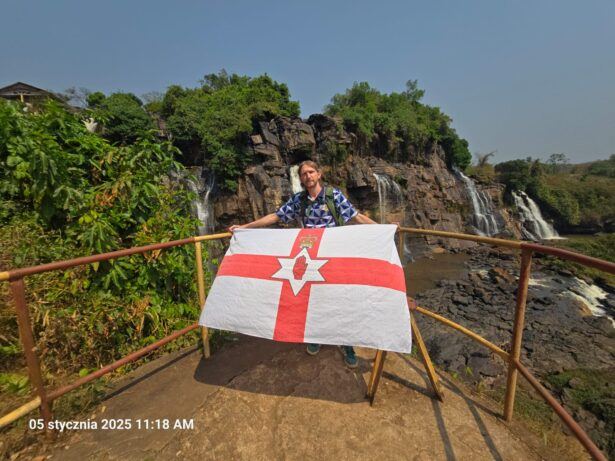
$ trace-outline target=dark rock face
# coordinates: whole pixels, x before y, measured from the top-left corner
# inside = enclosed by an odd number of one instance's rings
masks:
[[[534,260],[528,296],[521,354],[521,360],[546,386],[551,388],[546,377],[571,370],[592,370],[610,377],[615,371],[615,328],[609,318],[593,316],[588,304],[578,297],[580,282],[570,274],[552,272],[540,266],[540,260]],[[469,269],[465,277],[459,280],[441,280],[437,288],[416,294],[417,304],[444,316],[477,333],[506,351],[510,350],[515,308],[515,299],[519,269],[518,257],[506,251],[478,247],[467,250],[472,256],[467,264]],[[507,366],[500,358],[469,338],[433,320],[417,314],[417,319],[432,359],[437,365],[467,380],[489,386],[504,386],[506,382]],[[614,440],[610,423],[599,410],[596,414],[584,410],[572,399],[568,388],[561,395],[556,394],[568,410],[604,449]],[[606,298],[601,300],[601,306],[607,314],[615,315],[611,308],[615,295],[609,292]],[[572,379],[566,385],[571,389],[579,386],[579,380]],[[605,408],[612,403],[600,402]]]
[[[340,120],[316,113],[305,122],[299,118],[277,117],[268,122],[260,122],[258,131],[250,136],[250,148],[254,152],[255,162],[244,171],[235,194],[219,194],[214,199],[214,211],[216,220],[222,228],[234,223],[248,222],[276,210],[291,194],[289,171],[291,166],[307,159],[318,161],[323,167],[326,182],[342,189],[357,208],[373,218],[379,220],[380,205],[376,174],[386,179],[388,190],[385,202],[387,222],[397,221],[409,226],[456,232],[466,231],[472,209],[464,186],[446,166],[442,148],[436,144],[419,151],[413,146],[406,146],[384,139],[365,140],[345,131]],[[417,237],[410,240],[412,249],[418,254],[439,246],[452,249],[469,247],[471,243],[433,237]],[[505,225],[509,236],[519,236],[518,231],[504,212],[498,219]],[[488,191],[497,203],[501,203],[502,188],[493,187]]]
[[[535,262],[528,296],[522,354],[522,361],[537,372],[542,374],[583,367],[594,368],[612,367],[615,362],[615,329],[608,318],[592,316],[588,308],[574,293],[572,277],[551,273]],[[508,350],[513,327],[518,270],[518,258],[504,251],[481,247],[469,250],[473,256],[469,263],[471,270],[463,280],[442,280],[437,288],[418,294],[416,298],[419,304],[471,329],[505,350]],[[433,360],[453,371],[462,372],[473,362],[482,366],[482,362],[472,358],[478,356],[492,356],[483,347],[446,327],[429,320],[420,319],[428,345],[434,352]],[[497,375],[505,373],[505,364],[495,357],[492,364],[501,370]],[[494,376],[490,368],[487,373],[478,372],[473,375],[477,379]],[[608,306],[610,299],[605,299],[603,305]]]

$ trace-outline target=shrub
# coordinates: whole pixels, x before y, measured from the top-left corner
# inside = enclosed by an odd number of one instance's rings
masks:
[[[449,166],[455,165],[463,169],[469,165],[471,158],[467,141],[459,137],[451,125],[452,119],[441,112],[438,107],[431,107],[419,102],[425,92],[417,87],[417,81],[407,81],[405,92],[384,94],[373,88],[366,82],[356,83],[344,93],[334,95],[325,110],[328,115],[341,117],[347,129],[356,133],[371,141],[378,135],[398,143],[417,146],[422,149],[432,142],[439,142],[444,149]]]

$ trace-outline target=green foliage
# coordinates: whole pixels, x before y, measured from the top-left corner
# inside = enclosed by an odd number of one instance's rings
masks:
[[[162,113],[163,105],[163,100],[165,94],[155,91],[144,94],[142,98],[144,102],[144,107],[148,113],[158,115]]]
[[[87,100],[89,106],[94,108],[94,117],[104,121],[104,136],[113,143],[131,143],[146,134],[148,130],[154,129],[154,125],[152,120],[144,108],[141,100],[132,93],[114,93],[107,97],[106,97],[99,92],[90,94]]]
[[[96,92],[91,93],[87,96],[86,100],[88,107],[93,108],[99,107],[103,102],[106,98],[106,97],[103,92],[98,91]]]
[[[494,182],[496,177],[495,169],[493,165],[489,162],[489,158],[495,155],[495,151],[485,154],[476,153],[476,165],[470,165],[466,170],[467,174],[480,182],[484,184],[489,184]]]
[[[604,434],[611,434],[605,441],[607,453],[611,456],[615,455],[615,407],[615,389],[612,384],[615,380],[615,369],[596,370],[590,369],[575,369],[547,376],[547,380],[553,387],[556,393],[561,396],[565,394],[569,397],[567,403],[575,409],[582,408],[594,414],[605,425]]]
[[[104,141],[89,134],[79,119],[67,112],[56,103],[48,102],[43,111],[36,113],[24,113],[17,104],[0,103],[0,195],[4,198],[23,203],[36,210],[43,221],[48,224],[62,224],[69,210],[80,206],[83,200],[83,189],[88,180],[88,163],[91,152],[103,149]]]
[[[41,113],[23,112],[17,104],[0,101],[0,241],[0,263],[9,268],[28,266],[129,247],[185,238],[193,235],[197,224],[189,212],[192,194],[168,178],[170,172],[182,173],[184,168],[173,159],[180,153],[172,145],[143,138],[130,145],[115,146],[86,130],[78,117],[50,102]],[[199,309],[195,287],[194,251],[191,245],[143,255],[135,255],[88,266],[80,266],[64,272],[55,271],[28,278],[28,290],[35,333],[45,366],[53,372],[77,372],[82,369],[98,367],[192,323],[198,317]],[[0,292],[0,367],[8,370],[20,365],[12,352],[20,340],[5,285],[1,284]]]
[[[562,248],[569,249],[590,256],[608,261],[615,262],[615,233],[590,236],[570,236],[565,240],[554,241],[552,244]],[[553,269],[567,270],[571,270],[575,275],[580,276],[588,277],[601,284],[608,284],[615,289],[615,275],[611,274],[579,264],[553,257],[547,257],[545,262]]]
[[[334,95],[326,109],[327,114],[341,117],[347,129],[356,133],[371,141],[377,136],[391,140],[393,146],[402,143],[408,146],[413,145],[422,148],[433,142],[438,142],[444,148],[449,165],[455,165],[463,169],[470,163],[471,159],[467,141],[459,137],[454,129],[450,126],[452,119],[441,112],[439,108],[426,105],[420,102],[425,92],[419,89],[416,81],[407,81],[405,92],[384,94],[373,88],[366,82],[356,83],[344,93]]]
[[[0,390],[20,395],[24,395],[30,390],[29,381],[27,376],[15,373],[0,373]]]
[[[349,153],[346,145],[328,140],[323,143],[325,144],[322,146],[323,152],[324,163],[333,166],[334,168],[343,163],[347,158]]]
[[[552,153],[546,163],[547,163],[548,168],[549,173],[555,173],[562,172],[566,170],[570,163],[569,159],[565,154],[561,153]]]
[[[557,157],[548,165],[543,164],[538,160],[529,159],[508,161],[496,165],[497,180],[505,184],[508,192],[519,190],[525,191],[538,201],[544,211],[556,218],[557,222],[565,227],[580,226],[584,228],[602,228],[605,224],[615,219],[615,181],[607,175],[603,176],[590,176],[585,171],[581,174],[574,172],[575,168],[566,167],[565,171],[561,171],[566,160]]]
[[[535,162],[529,158],[524,160],[518,159],[500,163],[495,166],[495,170],[499,182],[505,184],[508,192],[517,191],[525,191],[534,190],[539,182],[539,178],[542,172]]]
[[[291,100],[287,86],[276,82],[266,75],[253,78],[234,74],[228,75],[224,70],[217,74],[205,75],[201,88],[187,89],[176,86],[170,86],[162,101],[162,113],[167,119],[167,126],[178,146],[185,147],[197,145],[204,153],[204,160],[217,175],[223,187],[229,190],[236,190],[237,179],[251,159],[250,151],[245,149],[249,134],[253,131],[256,121],[267,120],[277,115],[292,116],[299,116],[299,104]]]
[[[615,178],[615,153],[609,157],[609,160],[604,160],[593,162],[588,166],[587,170],[587,174],[599,176],[603,176],[611,178]]]

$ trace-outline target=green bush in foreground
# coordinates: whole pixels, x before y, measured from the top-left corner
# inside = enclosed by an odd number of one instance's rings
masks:
[[[173,159],[179,153],[172,145],[142,138],[129,145],[118,147],[87,131],[79,117],[52,103],[39,112],[25,112],[20,105],[0,101],[0,254],[0,270],[33,265],[124,248],[184,238],[194,235],[196,224],[189,211],[192,195],[180,184],[169,179],[169,173],[183,174],[183,167]],[[191,323],[198,317],[199,309],[195,288],[194,250],[191,245],[158,252],[132,256],[76,268],[63,272],[56,271],[30,277],[26,281],[33,323],[43,364],[50,373],[63,373],[98,367],[147,344]],[[0,284],[0,367],[0,372],[10,372],[22,366],[21,360],[10,352],[20,348],[13,308],[9,301],[7,284]]]

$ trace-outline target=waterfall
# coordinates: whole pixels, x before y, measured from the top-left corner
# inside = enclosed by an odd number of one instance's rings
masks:
[[[208,175],[207,179],[201,176],[200,168],[197,170],[196,181],[187,177],[186,182],[189,189],[197,195],[197,199],[192,204],[194,213],[201,223],[198,227],[198,231],[199,235],[204,235],[213,231],[215,224],[213,209],[213,205],[210,201],[210,195],[214,186],[214,175]]]
[[[396,206],[401,206],[403,200],[403,196],[401,188],[398,183],[391,179],[389,176],[372,173],[377,182],[377,186],[379,201],[379,209],[380,223],[386,223],[387,206],[388,198],[391,193],[394,197]]]
[[[295,194],[301,192],[303,189],[300,180],[298,172],[299,169],[299,165],[294,165],[290,167],[289,172],[291,188],[292,193]]]
[[[477,189],[474,181],[459,170],[456,169],[455,171],[464,183],[471,199],[473,210],[473,224],[480,235],[492,236],[500,232],[495,216],[493,203],[489,195],[484,192]]]
[[[558,234],[552,226],[544,220],[538,206],[526,193],[521,191],[517,193],[513,191],[512,196],[515,204],[519,212],[525,237],[529,239],[536,240],[556,239],[560,238]]]
[[[573,277],[564,281],[556,282],[552,277],[546,276],[535,276],[529,280],[530,286],[541,287],[549,290],[554,294],[559,296],[572,298],[581,301],[589,310],[593,316],[600,317],[605,317],[609,319],[615,329],[615,320],[612,315],[613,313],[608,308],[609,303],[608,299],[610,295],[605,290],[594,284],[590,284],[576,277]]]

